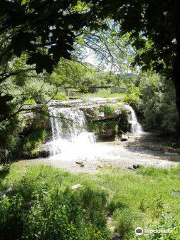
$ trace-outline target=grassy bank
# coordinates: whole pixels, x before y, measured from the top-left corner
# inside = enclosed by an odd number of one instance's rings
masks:
[[[96,97],[107,98],[122,98],[126,95],[124,93],[120,93],[116,92],[117,93],[111,93],[111,90],[109,89],[101,89],[94,93],[80,93],[75,95],[74,97],[77,98],[81,98],[85,97],[90,98]]]
[[[45,166],[36,166],[32,167],[22,166],[14,166],[0,169],[0,191],[3,191],[13,184],[13,190],[5,197],[1,197],[0,202],[0,239],[5,240],[25,239],[70,240],[81,239],[86,240],[90,239],[99,240],[111,239],[113,232],[117,233],[124,239],[180,239],[180,231],[179,227],[180,217],[180,195],[178,195],[180,190],[180,167],[169,169],[141,168],[135,171],[106,168],[102,169],[98,175],[92,175],[85,174],[75,175]],[[149,234],[137,237],[134,232],[135,228],[139,226],[145,229],[172,229],[174,233],[168,234]],[[70,188],[77,183],[83,186],[75,190]]]

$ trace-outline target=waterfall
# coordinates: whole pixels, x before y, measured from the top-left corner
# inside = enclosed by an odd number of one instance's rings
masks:
[[[144,134],[144,132],[140,123],[138,122],[135,112],[131,106],[127,105],[124,106],[125,108],[128,112],[128,122],[130,123],[131,127],[131,133],[134,134]]]
[[[118,156],[115,152],[115,146],[110,146],[104,145],[101,143],[96,143],[95,133],[87,132],[86,127],[86,119],[83,111],[73,107],[67,107],[61,108],[54,106],[49,106],[49,111],[52,133],[52,140],[46,144],[46,148],[50,149],[50,158],[53,159],[67,162],[68,161],[72,162],[77,161],[85,161],[93,162],[97,160],[101,160],[118,158]],[[136,115],[133,109],[129,105],[125,105],[125,109],[127,110],[128,114],[128,120],[131,125],[131,132],[134,134],[144,134],[141,126],[137,119]]]
[[[86,131],[85,127],[86,121],[83,111],[77,109],[67,108],[63,108],[49,107],[49,111],[52,131],[52,141],[49,143],[51,151],[51,157],[56,157],[67,160],[75,159],[79,160],[87,153],[93,143],[95,143],[95,135]]]

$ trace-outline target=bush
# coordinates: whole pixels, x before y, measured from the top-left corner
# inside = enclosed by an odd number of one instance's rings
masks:
[[[0,123],[0,140],[1,138],[0,145],[0,164],[4,164],[9,163],[13,156],[14,151],[18,150],[17,149],[18,144],[19,146],[20,140],[19,133],[21,132],[23,128],[22,125],[17,118],[13,118],[15,119],[8,120]]]
[[[140,98],[142,94],[139,88],[140,87],[136,87],[135,86],[128,88],[126,91],[125,95],[122,99],[122,101],[123,101],[128,104],[132,106],[134,109],[139,110],[140,106],[141,108],[142,101],[141,103],[141,98]]]
[[[178,116],[176,107],[176,103],[175,90],[173,84],[170,80],[166,79],[161,76],[154,74],[150,74],[152,75],[147,75],[146,79],[142,78],[140,86],[139,86],[143,95],[142,96],[142,106],[144,117],[144,123],[145,127],[147,130],[152,129],[159,130],[164,133],[173,133],[176,131],[176,127],[178,119]]]
[[[122,100],[133,107],[143,121],[142,122],[144,129],[148,131],[151,130],[157,130],[166,134],[171,134],[175,132],[177,127],[178,117],[176,106],[176,100],[175,89],[173,84],[170,79],[167,79],[157,74],[151,73],[143,73],[138,76],[134,85],[126,89],[125,95]]]
[[[32,156],[36,154],[36,150],[43,144],[49,135],[48,131],[43,129],[38,129],[35,131],[33,131],[24,138],[21,139],[20,146],[19,146],[21,149],[19,156],[25,156],[27,157]]]
[[[67,100],[67,98],[65,94],[60,92],[52,99],[57,100]]]
[[[126,208],[126,209],[121,210],[121,209],[116,211],[115,213],[116,223],[116,230],[120,235],[123,239],[129,239],[129,234],[135,229],[134,222],[134,214],[130,210]]]
[[[44,171],[40,172],[35,172],[32,174],[27,174],[16,186],[9,197],[1,198],[0,201],[0,240],[15,240],[19,239],[34,240],[34,239],[41,240],[47,239],[48,240],[92,240],[105,240],[109,239],[108,232],[106,226],[105,210],[106,208],[106,196],[104,192],[95,191],[89,188],[85,188],[76,190],[66,189],[62,190],[58,188],[61,183],[61,177],[58,178],[59,182],[55,185],[51,179],[45,177],[48,173]]]
[[[99,139],[105,139],[114,138],[118,132],[119,119],[107,119],[107,120],[91,122],[88,122],[87,127],[88,131],[94,132]]]

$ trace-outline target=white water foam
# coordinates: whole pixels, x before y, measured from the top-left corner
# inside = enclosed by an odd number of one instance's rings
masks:
[[[51,151],[51,157],[59,159],[68,160],[78,160],[86,158],[89,155],[93,145],[95,144],[96,140],[94,133],[87,132],[85,128],[86,120],[84,114],[81,110],[69,108],[61,108],[49,107],[50,119],[51,121],[52,135],[53,140],[49,143]]]

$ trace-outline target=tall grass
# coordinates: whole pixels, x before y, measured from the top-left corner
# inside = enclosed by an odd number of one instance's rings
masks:
[[[0,190],[6,189],[10,184],[14,183],[14,189],[8,196],[0,199],[0,239],[4,240],[25,239],[50,239],[54,240],[58,239],[81,239],[85,240],[96,239],[106,240],[110,239],[109,233],[106,223],[107,216],[112,219],[111,225],[114,226],[116,232],[120,235],[122,239],[180,239],[180,230],[178,226],[180,219],[180,196],[174,193],[180,192],[180,166],[168,169],[148,167],[149,168],[141,168],[135,171],[109,168],[101,169],[100,173],[92,176],[87,174],[83,174],[75,175],[58,170],[51,167],[39,166],[30,167],[20,166],[12,166],[4,176],[1,181]],[[169,228],[173,229],[173,234],[167,235],[147,234],[140,237],[135,236],[135,228],[140,226],[144,229]],[[73,185],[79,183],[84,187],[74,190],[70,189]]]

